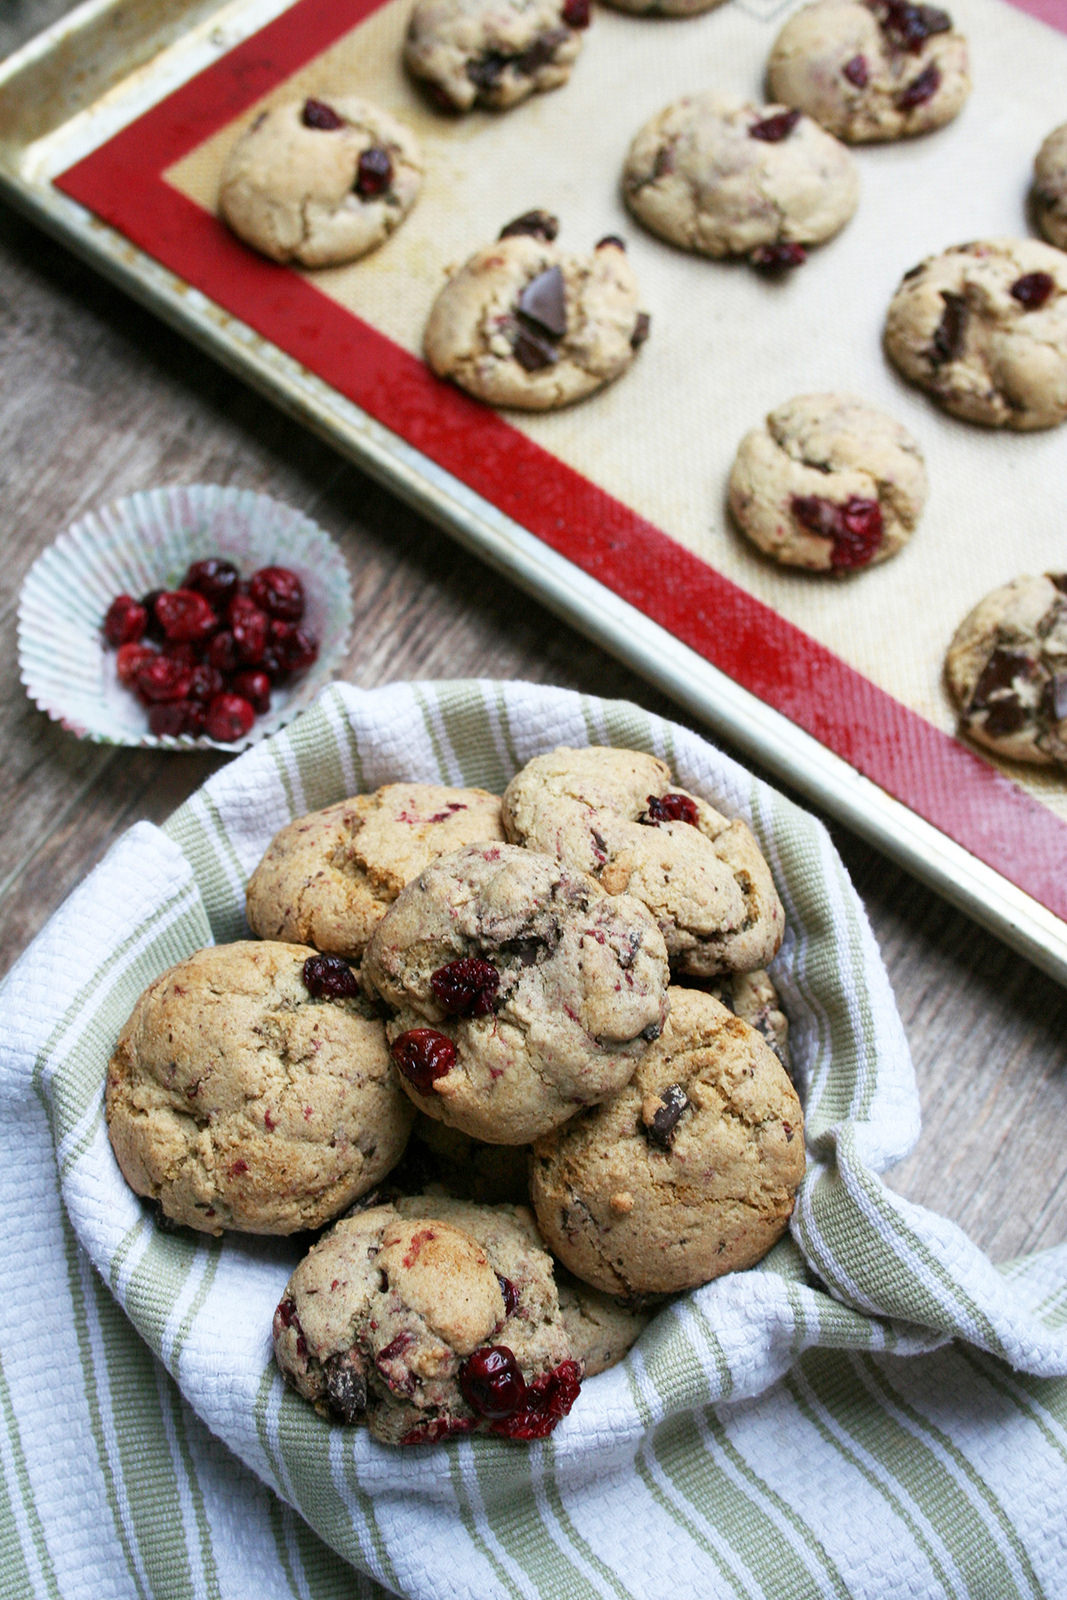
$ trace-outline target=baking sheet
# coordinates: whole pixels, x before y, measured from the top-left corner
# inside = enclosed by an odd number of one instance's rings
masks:
[[[250,0],[191,15],[176,44],[92,87],[82,109],[20,134],[17,94],[35,69],[62,91],[61,54],[90,27],[104,49],[109,5],[93,3],[5,70],[0,119],[8,134],[4,186],[13,198],[504,570],[531,588],[785,778],[896,855],[1060,977],[1067,974],[1067,785],[1062,776],[997,765],[956,741],[939,667],[954,624],[982,593],[1019,571],[1061,568],[1065,429],[1007,437],[949,419],[895,377],[879,350],[883,310],[903,271],[924,255],[967,238],[1022,233],[1032,152],[1063,115],[1067,38],[1002,0],[971,0],[954,8],[971,41],[976,89],[957,123],[920,141],[856,151],[863,196],[855,219],[784,283],[769,284],[742,266],[693,259],[640,232],[618,200],[618,168],[635,127],[677,94],[712,85],[758,98],[765,52],[792,4],[736,0],[702,17],[663,23],[599,9],[570,84],[505,114],[444,119],[423,102],[398,65],[409,1],[304,0],[290,7]],[[423,320],[446,268],[534,204],[560,215],[562,243],[584,249],[608,231],[625,236],[654,327],[630,374],[588,402],[546,417],[493,414],[431,378],[418,358]],[[933,485],[928,510],[911,546],[891,562],[838,583],[776,569],[740,541],[723,512],[724,484],[739,436],[788,395],[822,387],[857,392],[902,419],[924,445]],[[351,84],[406,118],[422,138],[429,172],[417,210],[379,252],[350,267],[310,275],[260,261],[225,232],[212,213],[219,163],[237,131],[269,100]]]

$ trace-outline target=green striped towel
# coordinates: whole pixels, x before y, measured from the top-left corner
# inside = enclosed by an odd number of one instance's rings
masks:
[[[421,1600],[604,1600],[978,1597],[1067,1596],[1067,1247],[996,1269],[955,1225],[891,1193],[880,1177],[918,1136],[917,1094],[901,1024],[864,912],[823,827],[688,731],[628,706],[529,684],[472,683],[399,685],[368,692],[337,684],[287,730],[224,767],[161,828],[137,824],[54,917],[3,985],[0,1035],[0,1187],[4,1214],[0,1346],[0,1594],[22,1596],[337,1600],[390,1593]],[[270,1359],[270,1316],[297,1255],[291,1241],[193,1238],[161,1231],[117,1173],[101,1113],[104,1068],[118,1029],[149,978],[198,946],[243,936],[243,884],[272,834],[292,816],[401,777],[499,788],[530,755],[558,744],[591,742],[649,748],[672,764],[678,783],[749,819],[767,852],[786,907],[789,933],[773,971],[787,1010],[806,1114],[810,1165],[790,1234],[757,1269],[721,1279],[663,1308],[624,1363],[586,1383],[576,1408],[550,1439],[527,1447],[485,1437],[399,1452],[326,1422],[283,1386]]]

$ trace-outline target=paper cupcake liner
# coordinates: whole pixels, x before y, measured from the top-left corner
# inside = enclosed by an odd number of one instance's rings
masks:
[[[76,736],[102,743],[151,748],[240,750],[277,731],[311,701],[333,676],[346,648],[352,621],[351,583],[343,555],[325,532],[299,510],[252,491],[218,486],[191,485],[144,490],[82,517],[37,558],[23,583],[18,608],[18,652],[21,681],[37,707]],[[244,578],[263,565],[279,564],[294,570],[303,582],[307,603],[303,626],[318,640],[319,654],[311,668],[272,690],[270,711],[258,717],[245,738],[230,744],[192,735],[158,736],[150,732],[145,707],[117,680],[115,651],[105,646],[101,625],[111,601],[122,592],[137,597],[153,589],[177,587],[191,561],[217,555],[233,562]]]

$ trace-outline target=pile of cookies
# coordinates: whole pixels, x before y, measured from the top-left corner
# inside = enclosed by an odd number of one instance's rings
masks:
[[[544,1437],[572,1407],[584,1378],[620,1360],[662,1298],[756,1263],[785,1231],[804,1168],[803,1112],[787,1071],[787,1026],[766,968],[783,940],[783,911],[769,868],[749,827],[674,784],[665,762],[639,751],[561,748],[531,759],[499,797],[477,790],[398,782],[294,820],[275,837],[247,884],[248,939],[195,952],[149,985],[120,1033],[108,1070],[105,1100],[110,1139],[125,1179],[172,1227],[285,1235],[322,1231],[292,1275],[274,1315],[274,1353],[285,1378],[329,1420],[365,1425],[379,1441],[417,1444],[477,1430],[520,1440]]]

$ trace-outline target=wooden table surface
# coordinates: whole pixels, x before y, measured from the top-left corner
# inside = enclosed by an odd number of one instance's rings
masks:
[[[154,485],[212,482],[263,491],[304,509],[339,542],[354,577],[355,627],[340,675],[365,688],[403,679],[484,676],[532,680],[635,701],[705,732],[678,707],[447,538],[19,217],[0,205],[0,598],[5,642],[0,670],[0,975],[9,968],[55,909],[119,835],[138,819],[161,821],[228,757],[117,750],[77,741],[32,707],[18,680],[15,640],[17,595],[36,555],[83,512]],[[1067,1240],[1067,992],[847,830],[829,824],[864,901],[890,974],[912,1050],[923,1107],[923,1132],[914,1153],[887,1176],[893,1188],[957,1220],[997,1261]],[[72,7],[70,0],[6,0],[0,12],[0,58]]]

